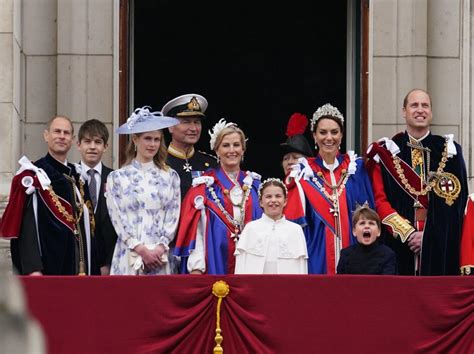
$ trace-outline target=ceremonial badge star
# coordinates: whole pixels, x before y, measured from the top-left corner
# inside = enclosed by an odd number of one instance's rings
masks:
[[[183,166],[183,170],[185,170],[186,172],[190,172],[192,171],[192,167],[187,161]]]

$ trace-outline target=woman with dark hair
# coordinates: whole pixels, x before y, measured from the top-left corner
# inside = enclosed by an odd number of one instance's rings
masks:
[[[240,234],[247,223],[261,216],[262,211],[259,205],[258,190],[260,183],[260,175],[249,171],[242,171],[239,166],[243,160],[246,149],[246,138],[244,132],[235,124],[221,119],[210,132],[210,147],[216,154],[220,167],[208,169],[202,176],[193,179],[193,185],[183,200],[179,228],[176,244],[175,254],[181,257],[181,272],[195,274],[233,274],[235,266],[235,244],[238,240]]]
[[[180,180],[178,174],[166,164],[167,148],[165,143],[162,129],[178,124],[178,119],[162,116],[160,112],[150,112],[149,107],[137,108],[127,122],[117,129],[117,134],[127,134],[131,135],[126,151],[126,161],[123,167],[110,173],[107,180],[106,201],[111,220],[118,237],[111,265],[111,275],[171,274],[173,266],[172,258],[168,251],[170,242],[174,239],[178,223],[180,207]]]
[[[343,136],[343,130],[344,118],[337,108],[329,104],[326,104],[316,110],[311,121],[311,129],[316,146],[317,154],[315,158],[300,159],[299,169],[295,173],[295,183],[289,189],[288,203],[285,214],[288,219],[296,222],[303,226],[307,244],[309,260],[308,265],[309,273],[316,274],[335,274],[341,249],[355,243],[356,239],[352,234],[351,218],[356,206],[368,202],[373,209],[374,204],[371,185],[363,161],[352,151],[343,154],[339,150]]]

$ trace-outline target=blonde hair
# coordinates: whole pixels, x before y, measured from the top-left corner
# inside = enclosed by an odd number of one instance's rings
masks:
[[[168,171],[169,167],[166,163],[168,153],[164,135],[161,129],[157,131],[159,131],[161,135],[161,140],[159,148],[157,154],[153,157],[153,161],[158,168]],[[133,141],[133,137],[137,137],[137,138],[146,133],[146,132],[142,133],[131,134],[125,153],[125,161],[124,165],[130,164],[133,159],[135,159],[136,155],[135,145]]]
[[[243,131],[238,127],[234,125],[223,128],[220,132],[218,136],[217,135],[214,147],[214,150],[216,153],[224,137],[230,134],[235,133],[239,134],[242,145],[244,151],[246,151],[246,137]]]

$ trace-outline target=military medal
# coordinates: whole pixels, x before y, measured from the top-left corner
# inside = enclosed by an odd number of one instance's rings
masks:
[[[186,162],[183,166],[183,170],[187,171],[185,172],[190,172],[192,171],[192,167],[187,160]]]

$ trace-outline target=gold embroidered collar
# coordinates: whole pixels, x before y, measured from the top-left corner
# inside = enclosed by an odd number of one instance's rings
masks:
[[[169,147],[168,148],[168,153],[175,157],[186,160],[192,158],[195,152],[194,147],[191,147],[187,155],[186,152],[174,146],[170,143]]]

